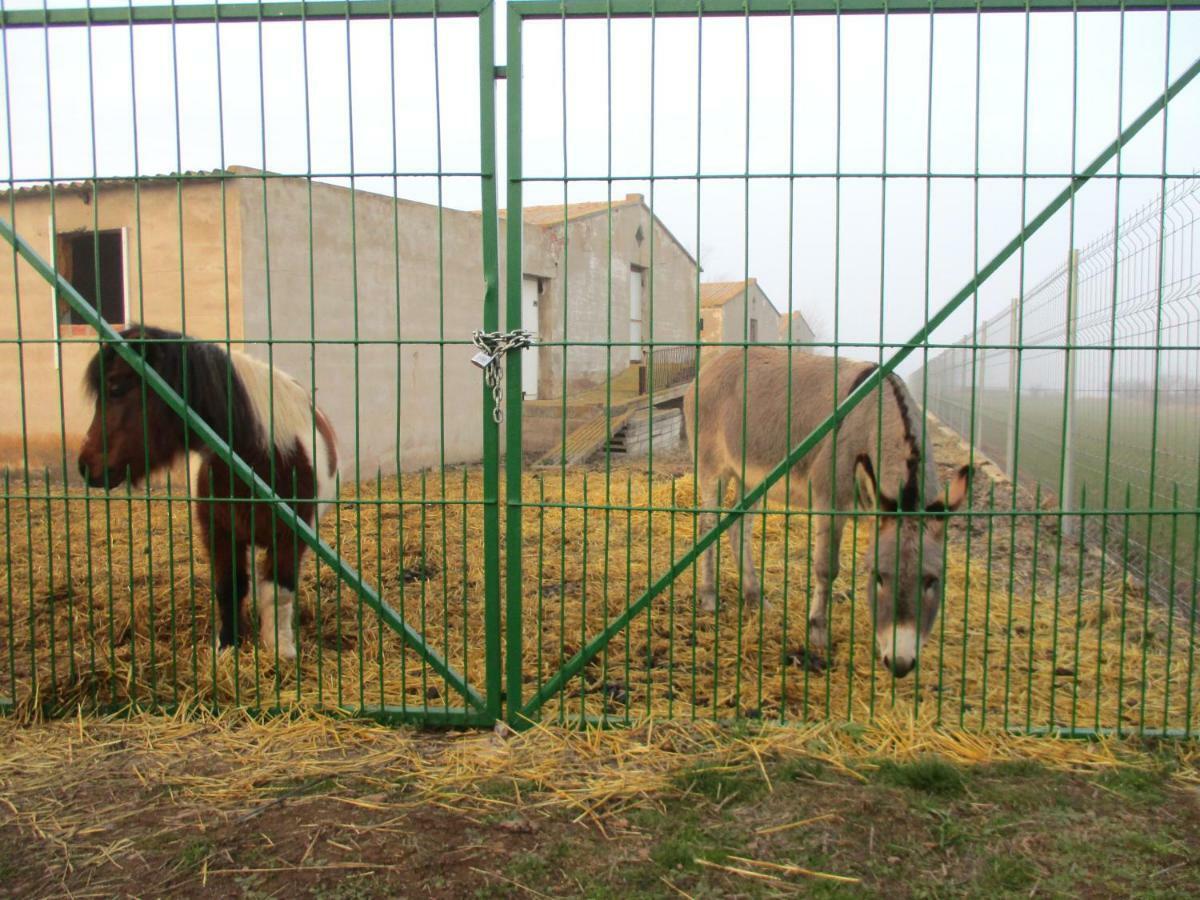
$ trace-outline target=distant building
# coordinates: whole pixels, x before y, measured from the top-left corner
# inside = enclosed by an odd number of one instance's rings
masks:
[[[779,340],[799,345],[809,345],[816,341],[815,333],[800,311],[794,311],[788,315],[781,316],[779,322]],[[813,349],[809,347],[805,349]]]
[[[629,194],[622,200],[525,207],[525,275],[521,325],[551,344],[529,352],[523,362],[523,385],[526,399],[548,399],[596,385],[643,360],[646,343],[694,342],[696,261],[646,205],[642,194]],[[581,342],[564,353],[562,342]]]
[[[707,343],[776,342],[779,338],[781,317],[754,277],[743,281],[702,283],[700,300],[701,312],[701,340]]]

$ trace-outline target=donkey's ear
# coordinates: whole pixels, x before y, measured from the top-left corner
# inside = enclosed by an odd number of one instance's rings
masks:
[[[945,514],[957,511],[963,504],[966,498],[971,481],[973,472],[972,466],[968,464],[959,468],[948,486],[944,499],[939,499],[927,507],[927,512]]]
[[[865,501],[868,508],[879,509],[885,512],[895,512],[897,508],[896,502],[880,492],[873,466],[869,457],[865,454],[861,454],[856,458],[855,469],[856,481],[858,485],[860,496]]]
[[[855,467],[855,476],[860,504],[865,508],[873,508],[877,507],[878,488],[871,461],[865,454],[861,454],[856,458]]]

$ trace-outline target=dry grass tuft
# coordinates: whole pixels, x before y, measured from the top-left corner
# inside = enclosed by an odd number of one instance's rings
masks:
[[[645,722],[631,728],[579,730],[540,726],[518,734],[503,729],[431,735],[307,713],[294,718],[256,719],[235,709],[218,716],[192,710],[170,717],[143,714],[102,719],[59,719],[30,728],[11,720],[0,721],[0,798],[13,810],[37,811],[38,826],[65,836],[104,819],[104,810],[63,806],[49,810],[49,798],[70,793],[71,782],[96,782],[109,765],[134,766],[142,782],[169,790],[173,803],[241,816],[263,812],[250,800],[262,797],[264,785],[310,786],[350,778],[358,787],[347,802],[418,807],[430,803],[481,815],[511,807],[573,809],[580,819],[601,822],[660,793],[678,789],[678,772],[701,768],[766,774],[764,763],[803,757],[860,780],[876,759],[915,760],[935,755],[960,766],[1008,760],[1034,761],[1055,769],[1097,772],[1121,766],[1154,767],[1154,758],[1121,741],[1082,741],[946,731],[904,715],[881,714],[869,727],[849,728],[830,722],[801,726],[764,725],[742,730],[709,722]],[[1174,778],[1200,784],[1200,751],[1181,744]],[[283,791],[274,799],[285,800],[296,791]]]

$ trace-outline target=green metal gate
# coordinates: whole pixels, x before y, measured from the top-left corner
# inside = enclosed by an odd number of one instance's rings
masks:
[[[161,225],[176,225],[178,245],[179,310],[167,315],[186,326],[188,319],[185,277],[185,215],[201,203],[187,198],[195,186],[216,184],[221,212],[216,223],[202,223],[218,233],[224,283],[224,336],[217,343],[237,350],[247,341],[232,324],[231,291],[241,290],[231,256],[250,266],[257,261],[239,256],[238,233],[230,221],[237,214],[239,228],[244,228],[248,209],[262,216],[266,320],[264,340],[268,364],[291,345],[308,346],[312,365],[309,374],[315,384],[317,349],[322,346],[347,347],[353,352],[354,447],[359,448],[365,435],[359,415],[360,348],[382,345],[395,347],[395,380],[403,381],[401,353],[434,348],[442,360],[457,347],[470,346],[469,336],[450,335],[443,321],[435,337],[408,339],[401,318],[401,251],[396,196],[390,201],[395,233],[384,242],[395,250],[396,334],[381,341],[359,331],[359,318],[370,298],[366,289],[360,305],[359,269],[368,253],[359,250],[359,215],[368,198],[360,194],[356,180],[380,174],[361,172],[354,159],[354,42],[368,40],[357,27],[361,24],[385,36],[392,69],[391,101],[393,125],[392,164],[385,176],[395,185],[403,178],[434,179],[440,199],[444,180],[465,177],[477,183],[482,225],[474,250],[483,278],[482,327],[495,330],[498,316],[498,279],[496,214],[493,65],[493,10],[488,2],[348,2],[318,2],[168,6],[132,6],[125,8],[4,10],[1,14],[6,92],[10,102],[15,90],[11,54],[21,57],[30,51],[18,35],[38,35],[43,43],[50,170],[25,179],[14,178],[12,103],[6,103],[9,171],[8,208],[0,232],[13,248],[11,279],[16,310],[14,346],[19,382],[16,386],[21,425],[18,475],[6,471],[4,504],[8,559],[6,610],[6,683],[0,701],[6,708],[58,713],[80,704],[100,709],[244,706],[256,711],[279,712],[298,702],[333,711],[374,717],[387,721],[413,721],[445,725],[489,725],[500,716],[500,647],[498,485],[497,435],[491,416],[491,392],[480,391],[483,413],[482,440],[487,461],[482,474],[483,497],[473,498],[466,471],[459,473],[448,467],[444,425],[434,497],[425,474],[416,479],[398,479],[385,502],[380,472],[365,470],[358,454],[353,461],[354,499],[337,507],[336,549],[318,537],[315,530],[297,517],[286,497],[282,498],[231,449],[224,436],[199,417],[190,404],[144,361],[144,345],[139,353],[97,311],[105,301],[100,241],[93,239],[95,284],[90,302],[61,272],[67,260],[49,261],[24,237],[18,210],[31,193],[45,192],[49,196],[51,257],[73,237],[56,218],[58,195],[69,200],[78,191],[94,211],[86,231],[102,233],[106,201],[116,206],[124,199],[113,191],[130,188],[137,222],[122,232],[125,259],[119,263],[125,282],[125,320],[147,321],[147,297],[138,296],[138,315],[132,316],[129,284],[136,281],[138,294],[143,296],[146,272],[156,261],[142,259],[145,248],[155,249],[153,232]],[[61,363],[72,344],[82,344],[88,352],[106,342],[145,380],[145,388],[161,396],[173,412],[183,417],[194,435],[252,489],[254,498],[243,502],[266,504],[294,534],[296,542],[312,549],[318,561],[315,582],[315,637],[308,649],[300,639],[301,669],[290,673],[268,654],[246,645],[228,657],[216,655],[211,638],[197,632],[197,620],[207,615],[215,634],[213,602],[199,594],[211,592],[213,582],[204,583],[204,555],[191,529],[191,490],[180,490],[168,471],[164,485],[127,490],[105,499],[93,498],[68,484],[76,447],[68,446],[66,408]],[[222,85],[223,66],[228,64],[229,46],[257,53],[263,161],[267,160],[267,58],[283,39],[296,39],[301,51],[299,71],[290,73],[303,85],[304,132],[308,146],[306,171],[292,178],[306,192],[309,302],[307,339],[274,335],[273,328],[286,330],[293,322],[272,316],[271,276],[290,273],[273,271],[269,253],[280,244],[272,232],[287,215],[287,198],[272,190],[289,183],[267,170],[249,173],[223,168],[216,172],[179,172],[167,177],[138,176],[137,128],[139,95],[135,87],[141,35],[162,35],[165,28],[175,100],[176,158],[182,158],[180,95],[180,55],[190,55],[207,40],[214,55],[221,157],[224,161],[226,140],[223,103],[229,102],[229,84]],[[423,171],[408,171],[398,164],[396,67],[403,63],[399,29],[412,21],[430,26],[433,39],[434,99],[439,102],[438,29],[458,20],[471,22],[477,53],[454,62],[476,72],[478,144],[473,166],[457,172],[442,165],[441,106],[437,106],[437,164]],[[313,175],[349,179],[349,270],[353,293],[344,312],[353,318],[353,333],[340,341],[318,338],[316,284],[317,239],[314,209],[329,196],[314,197]],[[91,119],[93,173],[84,179],[56,177],[54,166],[54,121],[50,91],[59,34],[85,42],[88,65],[87,89]],[[132,178],[103,177],[96,169],[97,108],[105,99],[97,90],[92,53],[103,54],[100,35],[118,30],[127,36],[134,145]],[[319,136],[320,68],[315,71],[312,44],[328,50],[332,28],[342,30],[331,37],[343,43],[351,165],[324,172],[314,166],[314,135]],[[37,472],[26,411],[32,412],[25,363],[26,347],[54,346],[61,437],[57,463]],[[21,331],[29,327],[23,298],[36,290],[35,279],[48,281],[59,307],[52,337],[38,340]],[[478,584],[468,576],[466,547],[469,516],[483,518],[483,576]],[[162,197],[142,197],[165,185],[172,196],[178,220],[163,222],[151,207]],[[441,206],[435,212],[434,256],[441,276],[448,261]],[[144,566],[134,560],[134,509],[144,505]],[[121,560],[114,566],[112,543],[128,538],[127,585],[116,584]],[[384,569],[385,542],[395,530],[384,522],[399,519],[395,572]],[[449,519],[457,516],[462,542],[459,573],[446,572],[457,536],[449,531]],[[101,559],[93,560],[92,516],[98,507],[103,509],[103,545],[94,548]],[[471,648],[467,637],[471,618],[478,614],[482,620],[483,646]],[[374,573],[363,551],[364,533],[372,529],[363,512],[374,519]],[[405,544],[405,520],[417,519],[419,550],[409,550]],[[440,642],[427,634],[428,621],[438,616],[445,620]],[[353,510],[354,535],[342,534],[341,509]],[[258,194],[240,209],[229,200],[239,192],[257,189]],[[418,611],[404,609],[409,583],[416,584]],[[110,508],[127,517],[127,535],[111,521]],[[459,616],[458,647],[451,646],[450,615]],[[55,569],[56,541],[65,541],[65,564]],[[155,546],[152,531],[166,527],[166,546]],[[445,316],[445,279],[439,276],[437,287]],[[401,398],[396,398],[397,439],[401,428]],[[186,562],[176,558],[176,539],[182,541]],[[440,529],[440,566],[432,561]],[[21,541],[19,520],[24,519],[23,548],[15,549],[14,540]],[[205,242],[214,239],[211,229],[199,235],[188,229]],[[85,544],[84,571],[80,573],[81,537]],[[150,426],[143,408],[141,425],[144,435]],[[29,604],[23,616],[19,606],[23,593]],[[274,402],[271,398],[270,429],[275,427]],[[278,290],[274,301],[281,304],[288,294]],[[153,71],[150,80],[168,77],[168,73]],[[130,270],[130,254],[137,257],[136,273]],[[401,469],[400,446],[396,447],[395,465]],[[405,496],[405,489],[419,489],[419,496]],[[433,595],[441,587],[440,610]],[[175,517],[171,507],[186,504]],[[160,581],[155,583],[156,553]],[[36,186],[18,191],[25,181]],[[305,239],[303,226],[294,236]],[[461,593],[453,604],[450,591]],[[160,586],[168,596],[155,596]],[[440,391],[445,412],[445,387]],[[138,659],[139,648],[148,658]],[[346,213],[344,202],[336,212]]]
[[[1075,240],[1078,196],[1092,182],[1120,187],[1123,178],[1151,178],[1165,191],[1188,171],[1169,166],[1165,123],[1169,105],[1200,73],[1193,46],[1173,56],[1172,29],[1195,26],[1182,7],[1171,5],[1165,16],[1166,61],[1158,71],[1160,87],[1145,107],[1118,106],[1117,124],[1089,159],[1071,136],[1071,163],[1046,174],[1029,167],[1030,111],[1040,87],[1030,81],[1031,22],[1057,18],[1070,24],[1073,96],[1078,109],[1081,4],[1051,2],[671,2],[667,0],[530,0],[508,4],[508,209],[520,209],[530,184],[556,199],[535,215],[560,227],[569,269],[573,220],[587,211],[572,202],[575,188],[591,184],[607,228],[607,322],[576,338],[565,323],[541,342],[561,353],[562,436],[540,469],[522,474],[521,359],[508,369],[506,636],[508,719],[606,722],[657,717],[867,720],[888,708],[933,724],[1059,733],[1194,733],[1196,595],[1185,557],[1195,555],[1195,539],[1178,542],[1179,522],[1197,516],[1196,499],[1176,484],[1174,502],[1139,510],[1104,479],[1104,502],[1091,507],[1087,534],[1101,533],[1101,563],[1086,563],[1084,538],[1063,542],[1072,518],[1042,501],[1042,483],[1024,500],[1003,500],[976,479],[970,510],[954,539],[966,558],[954,591],[942,584],[943,613],[914,679],[905,685],[891,678],[855,638],[871,611],[853,606],[866,595],[869,559],[849,561],[851,602],[831,612],[844,632],[836,665],[809,671],[805,609],[813,560],[812,533],[788,546],[795,522],[811,525],[814,515],[802,509],[760,513],[758,501],[846,418],[856,404],[879,401],[881,384],[910,357],[929,359],[947,346],[935,334],[959,310],[979,321],[982,289],[1006,266],[1019,265],[1024,293],[1027,244],[1049,223],[1066,218]],[[701,249],[702,187],[708,181],[732,180],[744,202],[744,279],[750,284],[750,185],[765,178],[787,195],[787,276],[792,277],[798,181],[824,178],[835,191],[833,316],[839,315],[840,212],[844,187],[863,177],[879,183],[886,222],[889,184],[915,179],[925,187],[925,242],[923,320],[904,341],[885,338],[884,276],[880,274],[877,340],[816,339],[785,332],[777,343],[794,352],[816,348],[875,361],[878,367],[844,398],[830,398],[826,420],[723,513],[709,532],[698,529],[691,460],[656,478],[653,434],[647,461],[633,468],[615,461],[611,438],[627,419],[609,378],[603,403],[608,449],[590,473],[572,465],[567,357],[595,346],[623,355],[627,345],[612,314],[624,289],[614,281],[615,220],[621,180],[647,185],[650,223],[655,222],[656,194],[681,183],[694,187],[692,247]],[[980,165],[981,37],[984,24],[1011,16],[1024,36],[1024,113],[1010,121],[1025,150],[1019,165],[986,171]],[[939,21],[963,15],[974,22],[974,163],[939,173],[933,159],[935,36]],[[883,165],[863,170],[842,163],[843,85],[857,73],[842,68],[843,29],[863,15],[882,19]],[[908,99],[927,121],[924,167],[889,172],[889,28],[910,13],[920,17],[929,37],[927,95]],[[755,543],[753,553],[761,565],[783,551],[770,591],[782,611],[738,614],[747,590],[733,550],[725,558],[728,614],[698,615],[694,591],[701,552],[715,544],[720,584],[720,537],[746,517],[782,533]],[[745,44],[734,83],[744,91],[744,118],[715,125],[744,136],[744,167],[705,164],[703,110],[708,29],[731,16]],[[804,23],[824,20],[836,44],[836,154],[824,169],[798,163],[806,133],[796,112],[806,86],[796,80]],[[790,37],[770,45],[787,59],[787,164],[766,170],[751,161],[753,27],[765,20]],[[965,285],[939,296],[931,289],[930,185],[956,177],[974,188],[974,256]],[[630,43],[638,49],[649,116],[649,148],[640,169],[613,167],[620,123],[613,74],[627,63]],[[696,129],[694,157],[656,171],[655,117],[681,102],[682,90],[657,99],[663,69],[679,66],[678,43],[690,43],[686,81],[697,99],[683,126]],[[1135,511],[1171,535],[1170,599],[1156,598],[1131,563],[1127,535]],[[980,249],[980,189],[1006,179],[1020,183],[1020,217],[1009,241]],[[681,344],[746,349],[754,341],[747,290],[740,338],[705,338],[700,260],[692,288],[694,333],[645,343],[649,384],[660,352]],[[531,116],[522,79],[534,60],[538,79],[553,79],[535,113],[562,123],[536,171],[524,166]],[[977,463],[975,368],[991,344],[1022,353],[1021,336],[982,339],[953,344],[969,374],[963,443]],[[1162,158],[1145,173],[1125,175],[1121,158],[1150,122],[1162,127]],[[1099,2],[1085,10],[1108,15],[1119,32],[1119,83],[1124,84],[1127,21],[1166,7]],[[593,106],[573,104],[572,53],[605,67]],[[507,246],[508,322],[521,321],[522,247],[510,236]],[[568,122],[607,145],[592,168],[572,171]],[[1147,345],[1195,354],[1192,340],[1156,331]],[[1032,529],[1032,587],[1017,545],[1019,533]],[[921,367],[908,386],[927,409],[928,368]],[[650,224],[649,293],[655,295],[655,224]],[[1097,347],[1111,356],[1130,349],[1114,333]],[[1050,576],[1039,570],[1039,540],[1055,557]],[[854,544],[880,521],[870,513],[853,530]],[[1161,329],[1165,267],[1158,253],[1158,315]],[[891,238],[886,224],[876,225],[881,261]],[[1064,414],[1048,426],[1066,436],[1071,420]],[[922,424],[920,441],[932,452],[932,425]],[[571,301],[565,277],[560,300],[565,321]],[[1069,336],[1060,348],[1069,356],[1082,350]],[[1075,575],[1062,573],[1078,552]],[[1040,181],[1038,199],[1025,186]]]
[[[956,583],[941,585],[944,612],[913,679],[891,679],[860,643],[871,614],[852,600],[829,613],[841,647],[829,667],[811,666],[806,610],[813,572],[812,511],[759,509],[759,501],[862,402],[876,402],[887,377],[918,356],[927,364],[908,377],[913,396],[928,410],[930,359],[951,346],[968,378],[964,441],[976,456],[976,359],[999,347],[1022,353],[1021,334],[939,343],[938,330],[967,309],[978,324],[982,292],[996,275],[1018,265],[1023,296],[1027,245],[1065,215],[1073,243],[1081,190],[1111,183],[1120,210],[1123,179],[1166,185],[1185,174],[1167,159],[1167,111],[1200,72],[1200,58],[1181,66],[1171,35],[1194,33],[1197,3],[976,0],[809,2],[774,0],[512,0],[506,5],[506,65],[496,66],[493,5],[469,0],[317,0],[313,2],[0,11],[8,140],[8,207],[0,231],[11,245],[15,324],[7,338],[20,380],[18,471],[5,473],[6,578],[0,704],[17,708],[240,706],[274,712],[298,703],[389,720],[524,727],[539,718],[604,723],[650,717],[864,720],[892,708],[927,722],[1077,734],[1100,731],[1193,734],[1196,587],[1175,596],[1175,560],[1196,550],[1176,543],[1177,522],[1200,513],[1197,498],[1137,510],[1104,475],[1104,504],[1071,511],[1103,529],[1101,559],[1114,559],[1093,603],[1084,540],[1065,535],[1064,508],[1021,507],[1016,488],[997,507],[996,486],[974,483],[970,509],[940,551]],[[22,225],[19,206],[48,195],[52,254],[70,236],[55,225],[55,195],[84,198],[99,236],[106,198],[128,186],[133,196],[137,266],[142,267],[143,190],[174,188],[181,320],[187,322],[185,197],[208,181],[219,190],[219,221],[192,239],[219,233],[225,296],[224,346],[255,342],[274,354],[305,347],[314,385],[318,353],[341,348],[352,357],[354,458],[325,542],[125,343]],[[73,488],[61,358],[100,341],[115,344],[122,357],[279,516],[318,559],[301,667],[288,673],[246,645],[228,661],[202,649],[209,587],[203,555],[192,547],[191,498],[167,482],[103,498]],[[819,350],[878,363],[845,397],[829,399],[825,421],[702,532],[691,464],[671,460],[658,431],[673,422],[685,374],[709,351],[746,352],[757,341],[790,353]],[[1069,163],[1049,172],[1029,168],[1031,22],[1071,21],[1073,100],[1078,99],[1080,21],[1085,14],[1108,16],[1119,28],[1117,121],[1089,159],[1071,138]],[[102,176],[97,162],[94,33],[127,33],[130,82],[136,81],[137,34],[161,35],[174,89],[175,174],[139,174],[137,87],[132,85],[133,177]],[[980,165],[983,23],[1017,20],[1024,33],[1020,168]],[[825,183],[833,195],[833,336],[800,338],[793,329],[798,183]],[[933,160],[937,27],[949,17],[974,23],[974,160],[943,172]],[[852,21],[881,23],[882,165],[866,170],[843,164],[843,32]],[[704,338],[702,221],[703,191],[726,182],[742,195],[719,212],[743,216],[739,336]],[[879,186],[877,339],[841,337],[843,241],[843,194],[857,180]],[[899,341],[884,334],[890,186],[907,183],[924,187],[923,323]],[[924,165],[919,170],[889,171],[889,32],[899,20],[927,22],[926,78]],[[775,185],[786,201],[787,332],[767,336],[751,327],[751,193],[755,184]],[[705,61],[706,29],[741,23],[743,118],[716,126],[745,136],[742,166],[709,163],[704,155]],[[195,49],[176,36],[191,29],[214,41],[221,171],[184,172],[179,58]],[[521,328],[540,309],[536,349],[502,354],[503,384],[480,387],[479,467],[449,451],[459,397],[448,372],[468,370],[472,329],[498,335]],[[760,22],[787,31],[786,163],[769,169],[751,160],[753,48]],[[334,338],[319,336],[317,238],[324,180],[347,182],[348,226],[349,328]],[[63,33],[86,50],[92,173],[56,174],[53,60]],[[831,34],[836,65],[832,164],[805,163],[797,39],[811,21]],[[257,52],[262,171],[226,169],[222,40]],[[306,164],[277,174],[268,170],[268,60],[288,38],[300,46]],[[934,288],[931,193],[949,180],[971,185],[976,211],[968,278],[955,290]],[[399,27],[429,28],[431,165],[402,166]],[[656,171],[656,118],[675,114],[658,99],[659,82],[681,65],[658,41],[694,44],[695,158]],[[613,48],[633,33],[648,64],[648,167],[614,166],[622,131],[613,88],[623,63]],[[44,63],[48,172],[15,174],[12,55]],[[359,165],[353,74],[386,35],[388,69],[365,73],[390,89],[391,160]],[[327,88],[308,41],[327,53],[335,24],[345,77],[349,166],[314,163],[314,122]],[[1166,17],[1161,90],[1141,109],[1124,107],[1127,19]],[[1171,598],[1163,602],[1130,568],[1117,536],[1137,514],[1171,531]],[[60,426],[54,459],[40,470],[29,448],[34,409],[25,356],[53,350]],[[447,71],[472,73],[476,165],[453,166],[443,128]],[[747,585],[718,538],[750,517],[763,537],[753,547],[775,610],[756,616],[738,612]],[[266,335],[231,331],[230,255],[241,244],[254,278],[265,279]],[[980,191],[1007,181],[1020,184],[1020,215],[1009,241],[980,249]],[[396,387],[394,482],[361,449],[376,429],[367,376]],[[289,180],[298,179],[307,219],[307,276],[274,264]],[[370,333],[379,302],[365,266],[383,228],[394,254],[395,332]],[[604,104],[574,106],[572,54],[603,47]],[[714,546],[728,612],[701,615],[693,598],[701,553]],[[532,116],[562,116],[560,166],[529,166]],[[1138,135],[1164,122],[1160,166],[1125,175],[1121,160]],[[30,272],[53,287],[53,336],[32,334],[22,298],[34,291]],[[694,231],[677,238],[657,214],[680,184],[694,193]],[[572,169],[568,122],[583,121],[605,164],[583,173]],[[399,226],[400,179],[433,185],[412,235]],[[400,454],[414,415],[435,431],[437,454],[416,464]],[[478,185],[476,225],[449,209],[443,194],[457,179]],[[445,58],[439,30],[454,20],[471,23],[475,53]],[[525,235],[548,228],[554,275],[531,274]],[[619,457],[617,432],[639,426],[649,437],[646,465]],[[307,331],[270,310],[308,285]],[[479,316],[463,317],[455,278],[481,275]],[[628,208],[638,216],[633,265],[617,252],[619,219]],[[1162,339],[1162,254],[1153,352],[1200,352],[1200,346]],[[401,304],[422,291],[437,291],[437,315],[405,320]],[[429,279],[407,283],[400,256],[432,248]],[[553,71],[562,101],[531,108],[525,92]],[[552,421],[551,451],[527,452],[533,412]],[[371,180],[390,182],[391,221],[358,191]],[[868,571],[852,561],[848,553],[842,593],[863,598]],[[603,303],[586,309],[575,273],[590,266]],[[505,166],[498,175],[496,94],[505,85]],[[856,547],[881,520],[870,510],[851,526]],[[1033,564],[1025,574],[1017,537],[1031,527]],[[586,216],[597,248],[589,252],[571,223]],[[528,204],[526,191],[560,191],[550,205]],[[680,252],[692,262],[685,281],[668,271]],[[599,448],[597,465],[580,467],[572,454]],[[1037,561],[1053,545],[1052,588]],[[605,374],[587,385],[572,358]],[[690,300],[672,311],[668,294],[683,285]],[[498,210],[497,177],[507,178],[507,211]],[[436,395],[411,372],[438,372]],[[102,298],[99,238],[95,238],[95,291]],[[1157,365],[1151,445],[1159,438]],[[649,188],[619,201],[621,181]],[[241,216],[236,233],[224,217],[233,202]],[[932,426],[922,419],[921,442],[933,447]],[[18,42],[38,35],[41,58]],[[1059,577],[1077,553],[1075,582]],[[1113,337],[1100,351],[1125,352]]]

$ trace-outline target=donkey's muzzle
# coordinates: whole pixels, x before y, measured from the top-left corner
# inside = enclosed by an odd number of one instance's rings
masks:
[[[915,666],[915,659],[910,658],[892,659],[888,656],[884,656],[883,663],[893,674],[897,678],[902,678],[908,675],[912,671]]]

